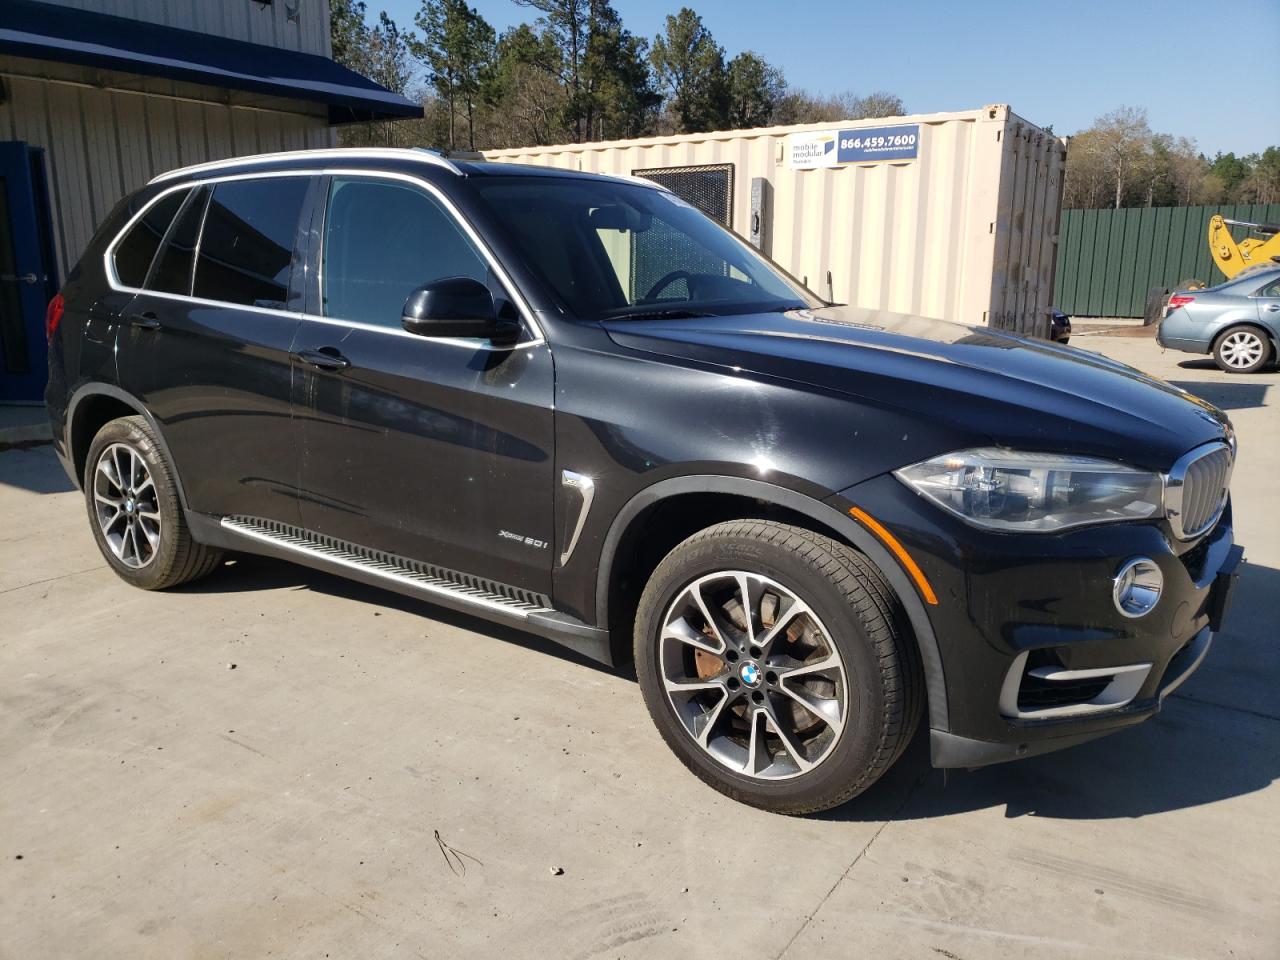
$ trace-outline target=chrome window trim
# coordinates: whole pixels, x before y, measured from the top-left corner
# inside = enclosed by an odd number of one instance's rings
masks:
[[[1176,538],[1181,541],[1191,540],[1210,530],[1218,523],[1229,499],[1229,487],[1234,468],[1235,452],[1233,436],[1232,443],[1213,441],[1196,447],[1179,458],[1165,476],[1165,514]],[[1186,531],[1181,524],[1185,477],[1190,466],[1203,458],[1211,455],[1220,450],[1226,450],[1228,455],[1228,465],[1224,483],[1224,493],[1210,519],[1196,531]]]
[[[175,184],[161,191],[134,214],[117,233],[103,253],[104,272],[109,286],[113,291],[151,296],[204,306],[236,309],[340,326],[443,344],[465,346],[474,350],[503,351],[536,347],[546,342],[545,336],[524,296],[488,246],[449,198],[436,186],[423,178],[405,173],[364,168],[289,169],[232,174]],[[449,338],[425,338],[402,329],[315,315],[310,313],[255,306],[161,292],[126,286],[120,282],[114,268],[114,252],[123,238],[151,207],[170,193],[204,184],[294,176],[318,177],[333,176],[353,176],[400,181],[419,186],[439,202],[477,248],[515,303],[531,338],[511,346],[497,347],[477,339]],[[314,156],[311,151],[301,155]]]
[[[420,148],[322,148],[324,149],[284,151],[237,157],[185,166],[157,175],[148,181],[148,185],[175,178],[246,165],[250,163],[310,158],[343,159],[387,159],[415,161],[449,170],[453,174],[461,176],[463,172],[457,165],[442,155]]]

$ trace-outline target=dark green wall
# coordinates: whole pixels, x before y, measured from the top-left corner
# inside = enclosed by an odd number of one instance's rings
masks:
[[[1072,316],[1141,317],[1149,290],[1157,286],[1171,289],[1192,278],[1213,285],[1225,280],[1210,257],[1207,239],[1208,221],[1217,212],[1229,219],[1273,223],[1280,222],[1280,204],[1150,208],[1063,210],[1061,219],[1055,285],[1055,307]],[[1231,228],[1238,241],[1249,235],[1243,228]]]

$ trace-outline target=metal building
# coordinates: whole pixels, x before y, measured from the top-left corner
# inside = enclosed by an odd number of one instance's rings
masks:
[[[422,115],[421,107],[332,61],[327,0],[0,0],[0,402],[39,402],[44,387],[46,358],[43,318],[45,306],[117,199],[161,172],[184,165],[232,156],[332,145],[334,124]]]
[[[822,297],[867,307],[1048,335],[1066,143],[1016,115],[1005,104],[974,111],[485,152],[487,158],[612,174],[640,175],[658,181],[747,238]]]

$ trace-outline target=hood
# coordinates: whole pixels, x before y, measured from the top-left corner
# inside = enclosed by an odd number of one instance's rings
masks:
[[[1230,423],[1219,409],[1165,382],[1094,353],[985,328],[856,307],[831,307],[822,309],[681,319],[607,321],[603,326],[619,346],[785,379],[857,398],[870,405],[906,411],[1006,447],[1099,456],[1149,469],[1167,470],[1184,451],[1230,433]]]

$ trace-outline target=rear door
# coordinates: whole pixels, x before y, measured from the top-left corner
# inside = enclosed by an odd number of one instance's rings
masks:
[[[291,406],[292,379],[290,353],[300,322],[300,274],[306,246],[299,227],[314,179],[307,175],[236,178],[198,186],[188,194],[151,265],[145,285],[128,308],[118,339],[121,386],[141,398],[158,420],[174,458],[191,509],[210,514],[259,517],[297,524],[299,518],[296,497],[298,446]]]
[[[333,177],[318,204],[314,282],[297,346],[297,413],[302,423],[301,509],[304,527],[337,539],[525,589],[549,593],[552,564],[554,370],[548,346],[529,330],[516,348],[496,349],[485,341],[433,339],[410,334],[400,325],[404,301],[416,287],[436,279],[465,275],[489,284],[501,309],[517,312],[481,247],[440,196],[416,183],[374,176]]]

